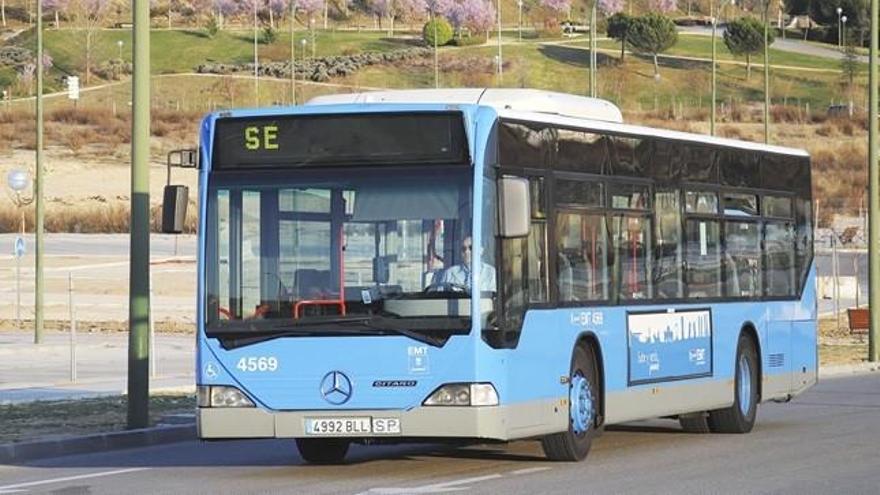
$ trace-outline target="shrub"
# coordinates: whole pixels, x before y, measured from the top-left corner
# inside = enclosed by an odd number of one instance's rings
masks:
[[[439,17],[435,17],[424,25],[422,33],[425,44],[431,47],[435,46],[435,32],[436,34],[436,46],[442,46],[447,44],[453,39],[453,30],[451,25],[445,18]]]
[[[277,39],[277,33],[272,27],[268,26],[261,31],[259,37],[258,42],[261,44],[269,45],[274,43]]]
[[[205,31],[209,38],[213,38],[219,31],[219,24],[216,17],[211,15],[205,25]]]
[[[448,43],[452,45],[460,47],[469,46],[481,45],[486,43],[486,38],[481,36],[468,36],[466,37],[454,38]]]

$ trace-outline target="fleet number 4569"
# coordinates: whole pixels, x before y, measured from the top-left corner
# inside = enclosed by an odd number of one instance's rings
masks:
[[[237,369],[243,372],[272,372],[277,370],[279,364],[276,357],[241,357],[236,366]]]

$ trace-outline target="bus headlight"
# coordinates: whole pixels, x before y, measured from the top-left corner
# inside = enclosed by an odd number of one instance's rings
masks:
[[[460,383],[458,384],[447,384],[440,387],[431,394],[428,397],[422,404],[426,406],[497,406],[499,402],[497,391],[491,383],[477,383],[465,384]]]
[[[227,386],[198,386],[198,407],[214,407],[225,408],[248,407],[255,407],[255,405],[245,394],[235,387]]]

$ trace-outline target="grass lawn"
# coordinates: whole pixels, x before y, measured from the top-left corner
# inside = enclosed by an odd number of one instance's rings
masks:
[[[599,56],[598,95],[630,110],[648,110],[682,106],[686,109],[707,108],[711,97],[711,76],[709,64],[696,61],[660,60],[661,80],[654,81],[652,62],[645,57],[627,56],[625,64],[619,64],[616,56],[601,52]],[[511,44],[503,47],[505,66],[503,86],[537,88],[577,94],[588,94],[588,52],[572,45]],[[775,69],[771,76],[771,91],[774,103],[809,104],[814,111],[823,108],[833,100],[841,100],[840,75],[830,73]],[[441,51],[440,87],[497,86],[498,82],[492,62],[498,50],[494,45],[475,46]],[[433,66],[430,59],[420,65],[370,67],[344,80],[348,83],[371,86],[400,88],[433,87]],[[753,70],[751,78],[747,79],[745,66],[721,65],[718,71],[718,102],[757,103],[763,102],[763,79],[761,70]]]
[[[840,63],[835,60],[773,49],[771,44],[770,55],[771,65],[780,65],[797,67],[827,69],[835,70],[839,68]],[[691,35],[679,34],[678,42],[664,54],[675,55],[710,59],[712,51],[711,37],[700,35]],[[745,62],[745,57],[736,57],[730,53],[720,35],[717,40],[717,60],[732,60]],[[598,42],[599,48],[620,50],[620,44],[612,40],[603,40]],[[753,64],[760,64],[764,58],[762,53],[752,57]],[[585,41],[574,44],[585,47],[589,44]],[[865,72],[868,64],[860,64]],[[752,67],[756,70],[763,70],[759,68]]]
[[[151,72],[157,74],[192,72],[197,65],[210,61],[229,63],[248,63],[253,61],[253,32],[248,30],[222,30],[213,38],[208,38],[203,30],[182,30],[152,30],[151,35]],[[316,57],[373,51],[388,51],[412,46],[412,42],[405,38],[387,38],[384,33],[370,32],[337,32],[317,30],[315,34]],[[51,54],[58,68],[68,73],[82,73],[85,63],[84,35],[77,31],[62,29],[45,31],[44,36],[46,51]],[[118,41],[124,42],[121,53],[124,60],[131,60],[131,30],[102,30],[97,33],[94,42],[93,60],[98,63],[119,56]],[[289,60],[290,39],[287,30],[278,30],[276,42],[270,45],[259,45],[260,59],[265,60]],[[307,39],[307,55],[311,55],[311,37],[307,31],[301,29],[295,33],[298,44],[303,38]],[[15,40],[18,45],[32,45],[32,35]],[[299,43],[297,56],[302,56],[302,49]]]
[[[124,396],[107,397],[64,401],[41,401],[0,406],[0,443],[19,442],[50,437],[74,436],[124,430],[126,426],[127,402]],[[193,413],[196,406],[195,396],[190,395],[155,395],[150,398],[150,424],[154,424],[164,416],[171,414],[186,413]]]

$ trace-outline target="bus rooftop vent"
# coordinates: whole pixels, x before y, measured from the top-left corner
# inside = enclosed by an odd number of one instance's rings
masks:
[[[619,108],[611,102],[600,99],[555,92],[531,89],[477,88],[457,88],[455,89],[429,89],[395,90],[329,95],[316,97],[305,103],[311,105],[372,103],[409,103],[476,104],[512,111],[546,113],[571,117],[622,123],[623,119]]]

